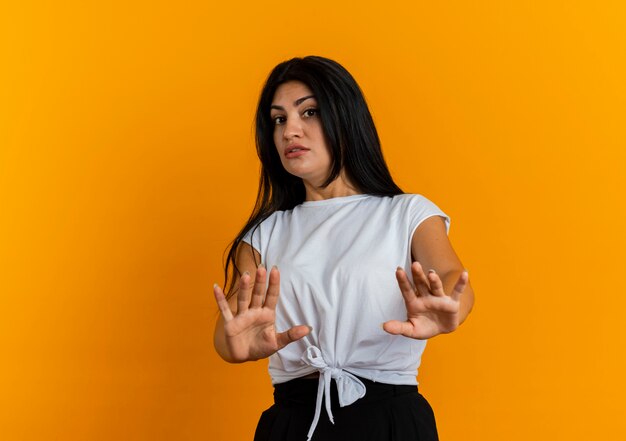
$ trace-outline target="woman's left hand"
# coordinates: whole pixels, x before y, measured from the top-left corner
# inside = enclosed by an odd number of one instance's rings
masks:
[[[427,276],[418,262],[413,262],[411,269],[415,286],[413,286],[402,268],[397,268],[396,277],[404,299],[407,311],[407,320],[403,322],[396,320],[387,321],[383,325],[383,329],[390,334],[399,335],[417,339],[427,339],[443,333],[453,332],[459,325],[460,298],[469,280],[467,271],[462,272],[449,295],[444,292],[442,281],[432,269]]]

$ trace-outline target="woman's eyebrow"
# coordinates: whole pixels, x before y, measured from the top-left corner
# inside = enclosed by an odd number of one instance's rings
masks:
[[[294,106],[298,106],[299,105],[306,100],[311,98],[315,98],[315,96],[314,95],[310,95],[308,96],[302,97],[294,101]],[[276,105],[272,105],[271,104],[270,109],[285,110],[284,107]]]

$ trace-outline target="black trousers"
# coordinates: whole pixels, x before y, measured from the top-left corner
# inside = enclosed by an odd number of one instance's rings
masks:
[[[311,441],[437,441],[438,437],[434,415],[431,406],[419,392],[417,386],[383,384],[360,378],[367,388],[366,395],[351,405],[342,408],[339,404],[335,382],[332,381],[331,393],[332,409],[335,424],[331,423],[323,404],[319,422]],[[261,415],[253,441],[306,441],[308,432],[314,416],[318,385],[318,379],[297,379],[274,386],[274,404]]]

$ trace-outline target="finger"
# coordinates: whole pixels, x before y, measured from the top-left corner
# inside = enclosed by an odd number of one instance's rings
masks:
[[[278,349],[279,350],[286,346],[286,345],[298,340],[309,334],[312,330],[312,328],[308,326],[303,325],[299,325],[293,327],[286,331],[282,333],[278,333],[276,336],[277,341]]]
[[[239,289],[237,293],[237,314],[240,314],[248,310],[250,302],[250,296],[252,288],[250,273],[247,270],[241,277],[239,285]]]
[[[405,301],[405,303],[409,303],[415,300],[417,295],[415,290],[413,286],[409,280],[407,275],[403,268],[398,267],[396,271],[396,278],[401,291]]]
[[[269,283],[265,300],[264,306],[271,309],[275,309],[279,296],[280,276],[279,269],[275,266],[273,266],[270,271],[269,278]]]
[[[219,309],[225,321],[229,321],[232,320],[233,316],[232,312],[223,292],[221,288],[215,282],[213,292]]]
[[[430,292],[435,296],[442,297],[446,295],[443,288],[443,284],[440,278],[434,269],[430,269],[427,277],[430,287]]]
[[[466,270],[461,273],[461,274],[455,285],[451,294],[452,299],[456,301],[460,300],[461,295],[469,282],[469,276]]]
[[[252,293],[252,299],[250,303],[250,308],[260,308],[263,304],[263,300],[265,292],[266,280],[266,271],[265,267],[261,264],[257,269],[254,283],[254,287]]]
[[[390,334],[395,335],[399,335],[412,336],[414,329],[413,325],[409,322],[405,321],[391,320],[383,323],[383,330]]]
[[[424,272],[420,263],[416,261],[412,263],[411,268],[413,277],[413,281],[416,287],[417,294],[423,296],[427,296],[431,294],[430,287],[428,280]]]

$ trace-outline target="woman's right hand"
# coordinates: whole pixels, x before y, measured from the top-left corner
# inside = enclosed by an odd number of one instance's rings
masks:
[[[253,283],[250,275],[247,271],[241,277],[237,294],[237,312],[233,314],[222,290],[216,283],[214,287],[214,294],[223,319],[223,331],[224,341],[228,354],[228,361],[235,363],[257,360],[268,357],[288,344],[300,339],[310,333],[311,328],[303,325],[295,326],[284,332],[278,333],[275,328],[275,309],[279,294],[280,275],[276,267],[272,268],[269,275],[269,285],[266,292],[266,283],[267,271],[263,266],[259,266]]]

